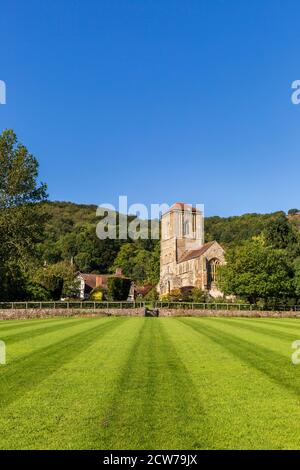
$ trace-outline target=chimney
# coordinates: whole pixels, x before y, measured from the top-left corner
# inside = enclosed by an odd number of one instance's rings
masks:
[[[123,268],[117,268],[115,274],[116,277],[122,277],[123,274],[122,269]]]
[[[102,286],[103,282],[103,279],[101,275],[97,275],[96,278],[96,287]]]

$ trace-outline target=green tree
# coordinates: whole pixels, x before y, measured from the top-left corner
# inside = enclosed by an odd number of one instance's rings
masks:
[[[225,294],[234,295],[253,303],[255,303],[259,300],[266,302],[275,300],[277,302],[284,301],[290,296],[294,294],[293,277],[293,271],[288,263],[286,255],[284,251],[266,245],[263,239],[259,238],[254,240],[248,241],[241,246],[228,251],[226,257],[227,264],[221,268],[222,289]]]
[[[107,295],[108,299],[114,301],[126,301],[128,297],[132,281],[128,278],[110,277],[108,280],[108,284]]]
[[[295,292],[297,297],[300,298],[300,257],[294,261],[294,273],[295,271],[294,282]]]
[[[286,217],[283,216],[271,221],[267,224],[264,233],[266,239],[266,243],[274,248],[281,249],[286,249],[290,245],[297,243],[297,238],[292,226],[288,221]]]
[[[35,157],[29,153],[25,146],[18,143],[17,138],[12,130],[5,130],[0,136],[0,300],[18,300],[26,297],[26,285],[28,281],[28,274],[37,257],[36,244],[43,239],[45,218],[39,203],[47,198],[46,185],[38,183],[38,163]]]
[[[159,242],[155,245],[151,245],[151,251],[145,249],[138,241],[134,243],[127,243],[122,246],[111,268],[111,272],[115,272],[116,268],[120,267],[125,275],[129,277],[139,284],[147,283],[154,284],[158,283],[159,279],[160,248]]]
[[[59,262],[59,263],[51,265],[46,266],[36,271],[35,277],[35,281],[37,285],[39,285],[48,291],[50,295],[53,300],[58,300],[62,297],[73,297],[78,295],[79,287],[79,281],[76,279],[74,267],[70,263],[64,262]]]

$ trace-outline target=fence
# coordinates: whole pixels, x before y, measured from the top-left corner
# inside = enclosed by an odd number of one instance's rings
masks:
[[[172,309],[195,310],[224,310],[228,311],[232,310],[245,311],[291,311],[300,312],[300,305],[289,306],[285,305],[271,306],[267,306],[230,303],[212,303],[168,302],[153,302],[155,303],[141,301],[131,302],[111,302],[107,301],[101,302],[92,302],[86,301],[82,302],[76,301],[70,302],[55,301],[51,302],[0,302],[0,310],[3,309],[78,309],[82,310],[89,309],[93,310],[106,309],[131,309],[151,307],[157,309]]]

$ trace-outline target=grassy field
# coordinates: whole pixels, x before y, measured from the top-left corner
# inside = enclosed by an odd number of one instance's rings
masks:
[[[7,365],[0,367],[0,449],[195,449],[268,449],[300,448],[300,367],[291,364],[291,343],[300,338],[300,319],[235,319],[215,318],[197,319],[113,318],[88,318],[0,322],[0,339],[7,344]]]

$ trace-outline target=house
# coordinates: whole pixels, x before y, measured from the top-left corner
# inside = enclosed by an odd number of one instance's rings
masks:
[[[108,284],[108,279],[111,277],[123,277],[122,270],[118,267],[114,275],[102,274],[90,274],[78,272],[76,276],[79,282],[79,297],[83,300],[88,298],[92,290],[97,287],[100,287],[107,290]]]

